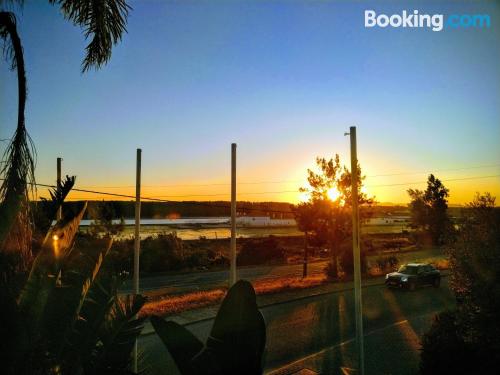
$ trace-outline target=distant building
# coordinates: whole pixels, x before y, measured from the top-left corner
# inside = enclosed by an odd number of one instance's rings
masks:
[[[388,215],[384,217],[375,217],[367,219],[364,225],[397,225],[401,224],[401,225],[405,224],[409,222],[409,216],[396,216]]]
[[[295,219],[273,219],[267,216],[241,216],[236,218],[236,225],[242,227],[260,227],[277,226],[275,227],[282,226],[296,226],[296,222]]]

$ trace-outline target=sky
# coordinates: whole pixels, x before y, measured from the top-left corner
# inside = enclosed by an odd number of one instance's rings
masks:
[[[331,157],[338,153],[343,164],[349,165],[349,138],[343,135],[352,125],[357,127],[358,153],[367,192],[381,202],[408,203],[407,188],[424,188],[427,175],[434,172],[450,190],[450,204],[461,204],[471,201],[476,190],[500,196],[500,6],[490,1],[404,1],[200,1],[133,1],[125,37],[113,50],[111,61],[100,70],[80,73],[86,43],[82,30],[65,20],[57,8],[42,1],[27,1],[23,9],[15,8],[25,56],[29,92],[26,110],[26,124],[37,150],[37,182],[54,184],[57,157],[63,157],[63,174],[77,175],[77,188],[134,194],[136,148],[142,148],[142,195],[175,200],[228,200],[230,195],[230,144],[237,142],[238,200],[298,202],[298,188],[306,184],[306,168],[313,168],[316,156]],[[364,11],[369,9],[388,14],[417,9],[422,13],[490,14],[490,28],[447,29],[437,33],[428,29],[364,28]],[[10,138],[14,132],[17,112],[17,79],[4,60],[0,65],[0,139]],[[103,196],[73,192],[70,199],[95,199]],[[0,152],[6,148],[6,142],[0,142]]]

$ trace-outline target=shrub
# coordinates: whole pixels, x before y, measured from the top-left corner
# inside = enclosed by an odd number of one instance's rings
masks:
[[[389,272],[393,271],[397,268],[399,264],[399,259],[395,256],[390,256],[386,257],[381,257],[377,258],[376,263],[380,270],[384,272]]]
[[[268,238],[262,239],[253,239],[245,242],[238,256],[238,265],[256,265],[271,262],[284,261],[284,250],[280,245],[276,237],[270,235]]]
[[[345,247],[340,255],[341,271],[344,277],[348,276],[352,276],[354,271],[354,263],[353,258],[352,245],[348,246],[350,247]],[[366,263],[366,255],[363,250],[361,253],[361,270],[362,274],[366,273],[367,268]]]
[[[334,265],[332,262],[330,262],[325,266],[324,271],[324,272],[328,280],[337,280],[339,276],[337,272],[338,269]]]
[[[177,237],[176,233],[169,233],[167,234],[161,234],[154,238],[153,237],[149,237],[142,241],[141,246],[142,250],[140,259],[141,269],[147,272],[157,272],[169,270],[177,270],[183,267],[184,256],[182,240]]]
[[[478,374],[477,369],[473,359],[474,355],[472,349],[463,341],[458,332],[458,328],[456,324],[456,313],[451,311],[445,311],[435,316],[434,321],[429,331],[423,336],[422,343],[420,370],[422,375],[433,374]]]

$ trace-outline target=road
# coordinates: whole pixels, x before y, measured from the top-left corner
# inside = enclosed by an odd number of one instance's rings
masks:
[[[227,286],[229,274],[227,269],[222,271],[200,271],[189,273],[149,277],[141,279],[141,291],[148,292],[155,291],[156,293],[169,294],[176,294],[215,288],[223,286]],[[302,277],[303,264],[295,264],[293,265],[287,265],[244,267],[238,268],[238,277],[250,281],[283,277]],[[328,261],[320,261],[308,264],[308,275],[321,274]],[[124,286],[123,293],[131,293],[131,281],[129,280]]]
[[[227,286],[229,274],[228,270],[222,270],[218,271],[196,271],[188,273],[170,274],[141,278],[140,283],[141,292],[159,294],[177,294],[210,289]],[[266,265],[246,267],[238,267],[238,277],[244,279],[251,281],[274,278],[287,277],[302,277],[303,264],[293,264],[291,265]],[[443,258],[443,254],[441,250],[437,249],[426,249],[424,250],[395,254],[400,260],[400,263],[413,262],[428,262]],[[322,273],[329,260],[311,262],[308,265],[308,274],[313,275]],[[131,280],[127,280],[122,291],[124,293],[131,293]],[[370,255],[367,259],[376,258],[380,255]]]
[[[292,372],[281,367],[294,362],[296,369],[307,367],[315,369],[321,373],[337,374],[341,366],[355,367],[353,338],[354,334],[354,317],[353,292],[350,290],[268,306],[261,309],[266,321],[267,329],[266,373],[283,374]],[[442,279],[441,287],[437,289],[429,287],[410,292],[395,290],[387,290],[382,284],[363,288],[363,302],[365,337],[365,347],[367,374],[414,374],[418,368],[419,340],[421,334],[429,327],[433,314],[454,305],[454,299],[448,287],[448,277]],[[139,345],[145,354],[145,361],[154,374],[174,374],[178,373],[168,353],[155,334],[140,337]],[[213,321],[204,321],[187,325],[190,330],[201,339],[205,341]]]

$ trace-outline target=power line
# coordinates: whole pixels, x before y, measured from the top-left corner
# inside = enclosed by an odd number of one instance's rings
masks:
[[[206,202],[184,201],[176,201],[165,199],[158,197],[141,197],[141,200],[165,203],[193,205],[204,206],[214,208],[230,209],[229,205],[223,205]],[[131,195],[105,192],[94,190],[73,188],[71,191],[109,196],[115,197],[135,199],[135,196]],[[285,211],[262,208],[240,207],[238,211],[254,211],[274,213],[281,213],[290,214],[292,211]],[[490,175],[486,176],[477,176],[460,178],[444,179],[440,181],[446,182],[481,179],[495,178],[500,177],[500,175]],[[410,182],[389,184],[377,185],[368,185],[365,187],[386,187],[412,185],[426,183],[427,181],[418,181],[414,182]],[[240,193],[240,195],[259,194],[271,194],[294,193],[298,193],[298,191],[292,191],[288,190],[286,191],[260,192],[252,192]],[[171,196],[169,197],[189,197],[212,196],[222,196],[226,194],[208,194],[204,195],[193,195]],[[35,186],[50,188],[56,188],[56,186],[54,185],[39,183],[34,183]],[[0,180],[4,180],[2,177]]]
[[[462,178],[444,179],[440,181],[444,182],[449,182],[467,180],[483,179],[500,177],[500,175],[491,175],[487,176],[483,176],[469,177]],[[427,181],[420,181],[416,182],[396,183],[392,184],[372,185],[366,185],[366,187],[389,187],[396,186],[413,185],[418,184],[427,183]]]
[[[175,201],[150,197],[141,197],[141,200],[145,200],[157,202],[179,204],[206,206],[208,207],[230,209],[229,205],[220,205],[212,204],[208,202],[199,202],[179,201]],[[102,192],[91,190],[74,188],[70,190],[73,191],[110,196],[135,199],[137,197],[130,195],[114,193]],[[286,213],[290,215],[291,211],[286,211],[272,210],[264,208],[241,207],[237,210],[242,211],[254,211],[274,213]],[[58,188],[54,185],[38,183],[35,183],[34,185],[43,187],[52,188]]]
[[[228,195],[228,193],[221,193],[219,194],[200,194],[178,195],[167,195],[151,197],[141,197],[141,199],[146,200],[171,203],[176,201],[169,200],[161,198],[178,198],[201,197],[211,197]],[[112,193],[93,190],[73,188],[72,191],[74,191],[92,194],[96,194],[126,198],[135,199],[135,196],[126,194]],[[256,195],[275,194],[294,193],[298,193],[298,190],[284,190],[280,191],[252,192],[244,192],[238,194],[240,195]],[[440,181],[449,182],[467,180],[484,179],[500,177],[500,175],[488,175],[486,176],[476,176],[460,178],[444,179]],[[428,181],[414,181],[412,182],[408,182],[388,184],[370,185],[366,185],[366,187],[385,187],[400,186],[420,184],[426,183]],[[56,186],[52,185],[37,183],[37,186],[52,188],[56,188]]]
[[[172,198],[193,197],[207,197],[222,196],[229,195],[229,193],[221,193],[217,194],[202,194],[180,195],[165,195],[155,196],[158,197]],[[292,193],[296,193],[299,191],[297,190],[290,190],[286,191],[278,191],[256,192],[241,192],[237,194],[239,195],[258,195],[275,194]]]
[[[384,174],[368,175],[365,177],[369,178],[384,177],[410,175],[427,174],[441,172],[445,172],[465,170],[479,169],[496,167],[500,167],[500,164],[489,164],[465,167],[448,169],[440,169],[431,171],[409,172],[400,172]],[[187,187],[196,187],[219,186],[229,186],[229,183],[216,183],[185,184],[174,184],[152,185],[142,185],[142,187],[151,188]],[[251,185],[274,184],[297,183],[303,183],[305,180],[276,180],[274,181],[250,181],[238,182],[238,185]],[[108,186],[92,185],[87,185],[84,187],[91,188],[119,189],[122,188],[135,188],[135,185]]]
[[[428,174],[434,174],[437,172],[445,172],[454,171],[467,170],[476,169],[489,168],[496,167],[500,166],[500,164],[490,164],[486,165],[474,166],[467,167],[448,169],[442,169],[436,170],[429,172],[430,171],[414,172],[408,172],[396,173],[384,174],[365,176],[368,177],[381,177],[396,176],[407,175]]]

